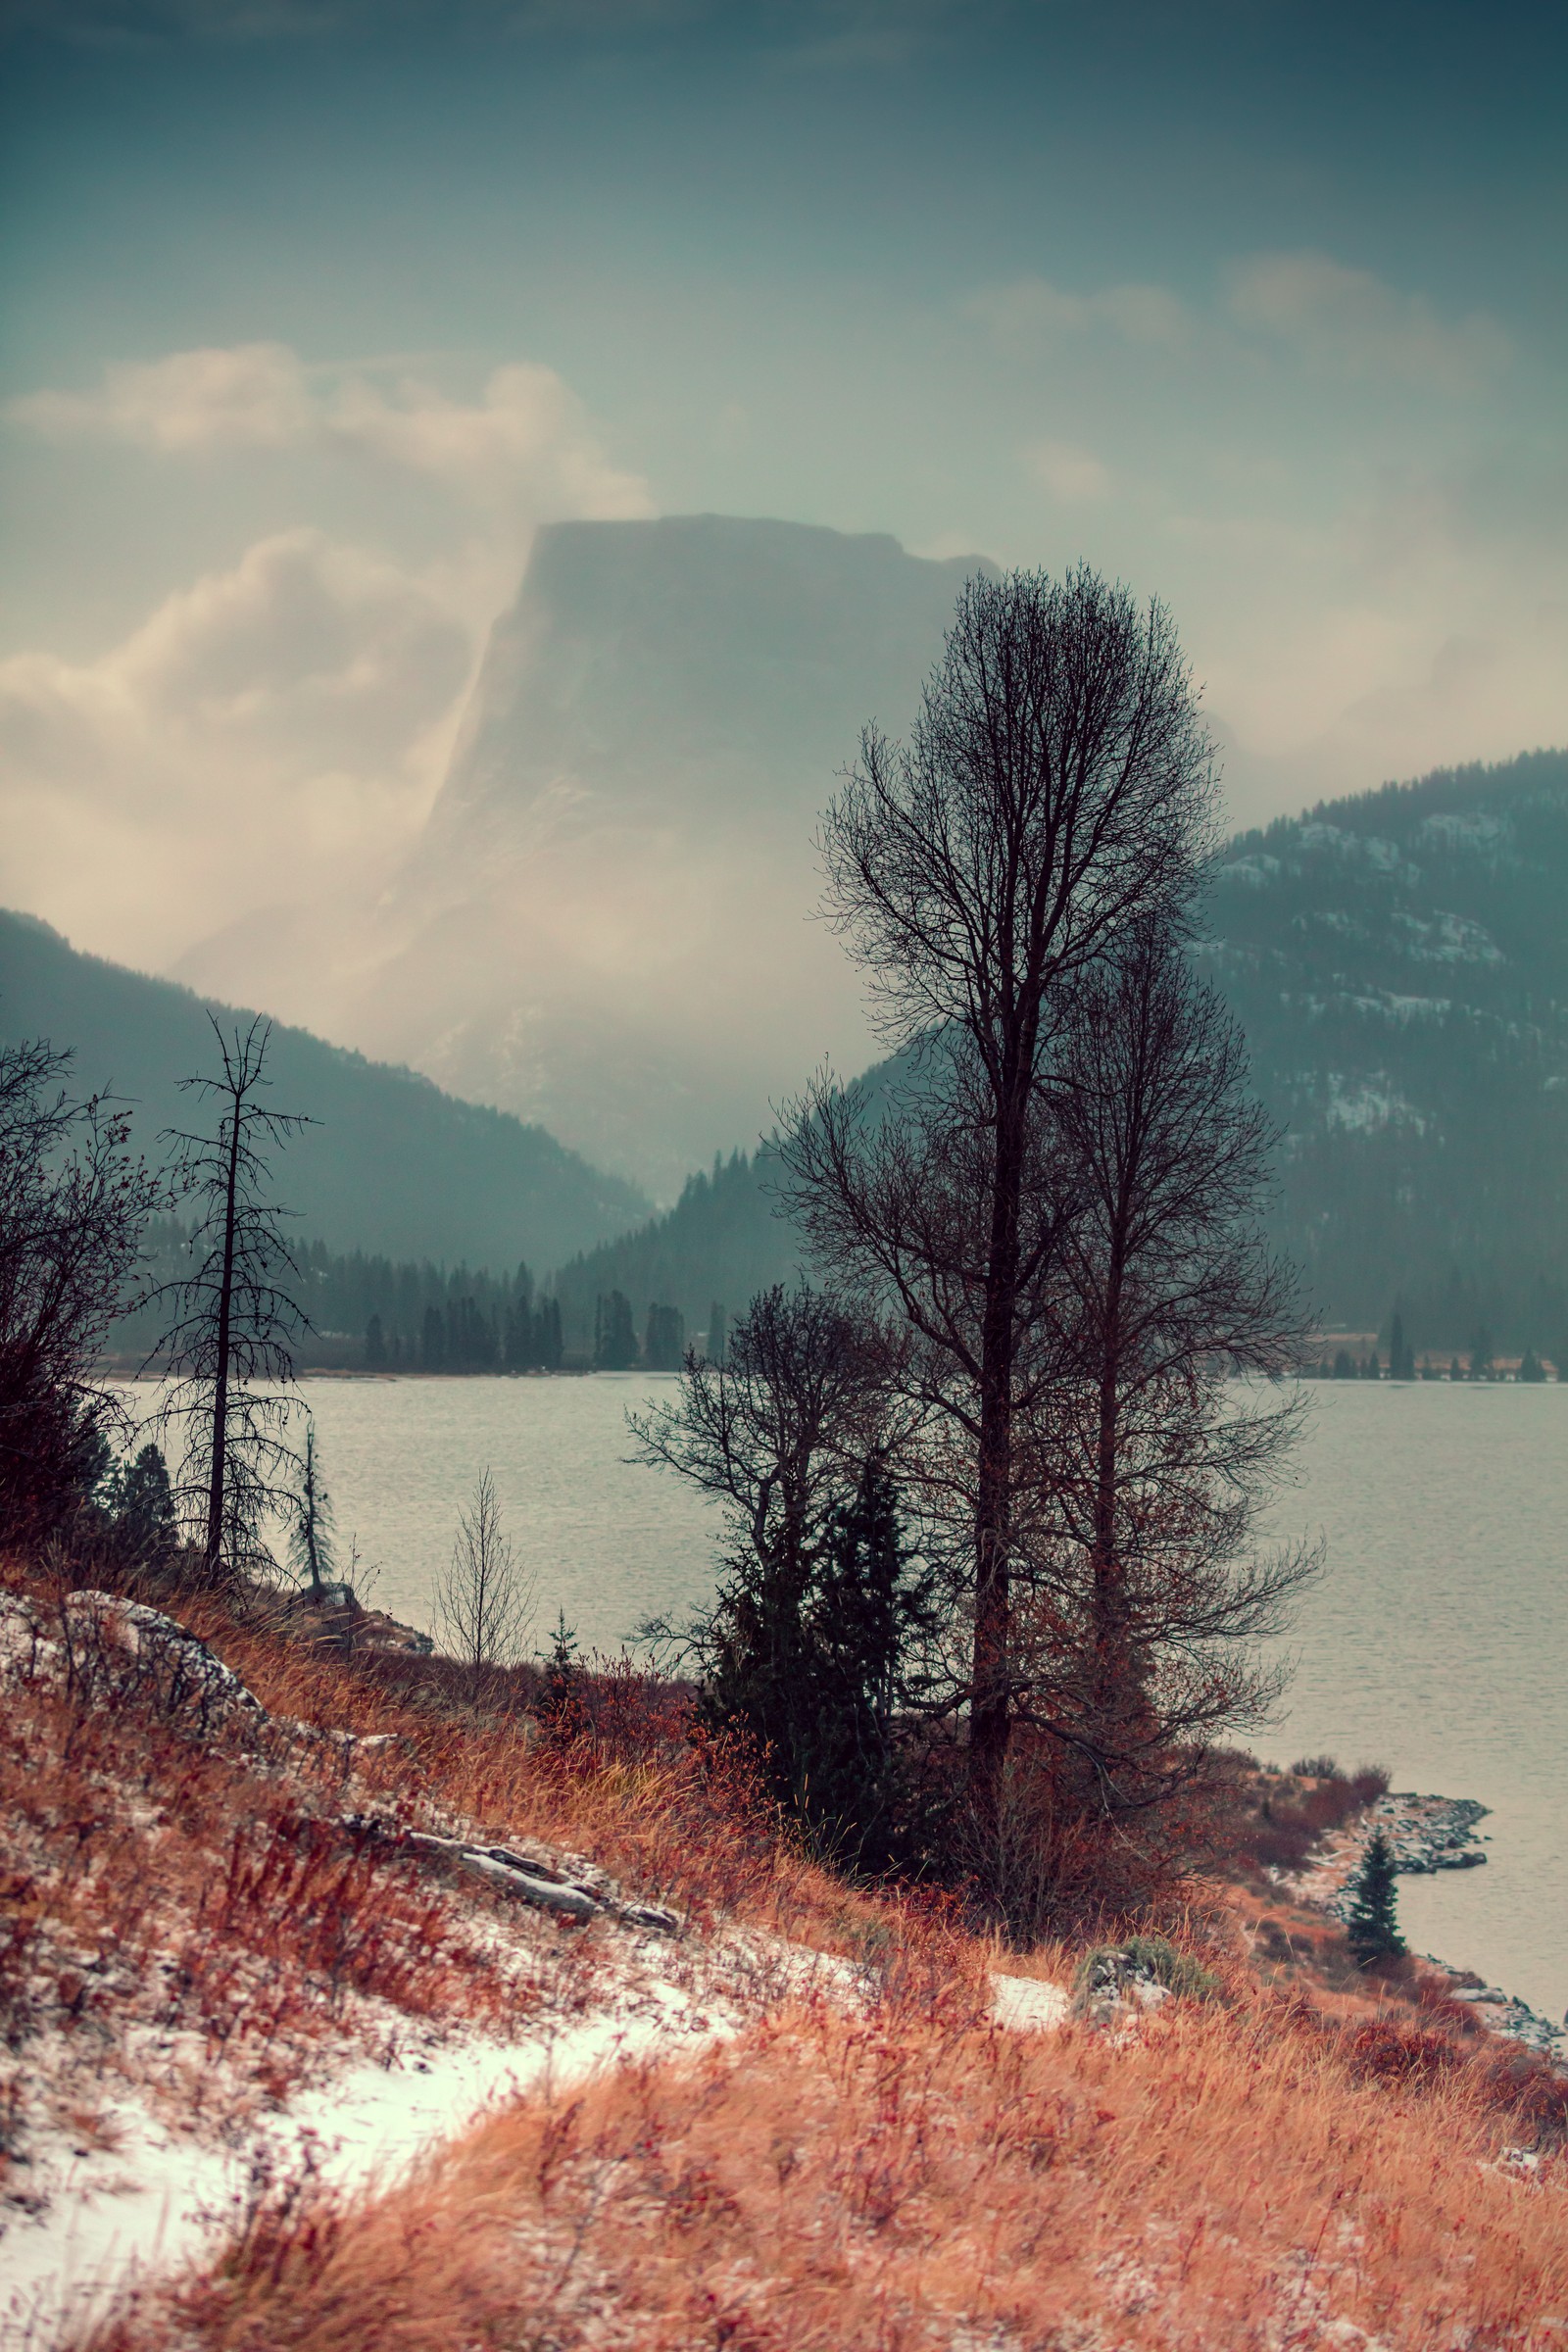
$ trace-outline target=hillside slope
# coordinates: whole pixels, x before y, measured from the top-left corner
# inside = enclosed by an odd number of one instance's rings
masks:
[[[1204,958],[1245,1025],[1259,1089],[1286,1130],[1277,1233],[1303,1267],[1319,1309],[1334,1323],[1372,1325],[1401,1302],[1421,1344],[1467,1348],[1485,1323],[1495,1338],[1560,1350],[1568,1330],[1568,754],[1550,751],[1489,768],[1461,768],[1328,805],[1235,840],[1214,880]]]
[[[594,1678],[587,1729],[563,1742],[526,1669],[479,1683],[447,1661],[326,1650],[251,1608],[162,1592],[177,1616],[0,1563],[0,2342],[36,2352],[217,2352],[548,2345],[560,2352],[797,2352],[1255,2345],[1324,2352],[1547,2344],[1568,2305],[1564,2077],[1492,2034],[1435,1967],[1361,1978],[1331,1922],[1239,1888],[1192,1884],[1174,1947],[1050,1944],[1011,1957],[921,1893],[855,1887],[807,1858],[734,1771],[695,1742],[675,1694],[622,1674]]]
[[[279,1165],[279,1195],[301,1213],[304,1231],[333,1246],[454,1262],[462,1257],[510,1268],[521,1257],[542,1268],[621,1232],[647,1214],[647,1201],[630,1184],[603,1175],[541,1129],[445,1095],[426,1079],[325,1044],[304,1030],[275,1026],[270,1060],[273,1103],[320,1122],[292,1142]],[[36,918],[0,911],[0,1042],[42,1036],[74,1053],[74,1081],[86,1091],[109,1087],[132,1101],[139,1148],[156,1158],[161,1129],[190,1124],[194,1107],[176,1084],[188,1072],[212,1068],[215,1051],[205,1001],[184,989],[78,953]],[[220,1020],[251,1017],[215,1004]]]

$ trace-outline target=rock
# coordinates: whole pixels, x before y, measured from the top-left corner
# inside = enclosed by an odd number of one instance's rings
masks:
[[[119,1693],[145,1690],[165,1713],[194,1712],[202,1722],[237,1715],[258,1724],[267,1720],[267,1711],[232,1671],[199,1638],[160,1611],[109,1592],[86,1589],[69,1594],[62,1608],[62,1648],[70,1653],[71,1670],[87,1678],[102,1671]]]

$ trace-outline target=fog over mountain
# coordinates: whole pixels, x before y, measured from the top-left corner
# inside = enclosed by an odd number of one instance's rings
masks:
[[[819,894],[812,827],[867,719],[904,730],[973,558],[922,562],[885,535],[851,535],[785,522],[710,516],[559,524],[539,532],[516,604],[496,622],[441,795],[392,892],[355,921],[316,922],[307,934],[251,926],[210,942],[179,967],[186,980],[267,998],[284,957],[288,1005],[314,1004],[313,1023],[374,1054],[411,1063],[453,1091],[537,1121],[596,1161],[672,1198],[692,1166],[758,1136],[774,1102],[824,1055],[849,1068],[872,1058],[856,976],[831,933],[812,916]]]

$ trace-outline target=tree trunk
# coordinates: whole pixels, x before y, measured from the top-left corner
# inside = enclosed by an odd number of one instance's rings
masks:
[[[981,1822],[993,1820],[1010,1737],[1010,1576],[1013,1383],[1022,1150],[1022,1131],[1015,1104],[999,1108],[980,1366],[980,1435],[975,1515],[975,1611],[969,1746],[970,1794]]]
[[[226,1175],[224,1238],[218,1319],[208,1516],[203,1571],[208,1584],[219,1583],[221,1572],[222,1524],[226,1469],[227,1402],[231,1342],[231,1321],[237,1181],[241,1136],[240,1102],[235,1096]]]

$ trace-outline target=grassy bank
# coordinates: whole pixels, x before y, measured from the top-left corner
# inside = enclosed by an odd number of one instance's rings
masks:
[[[4,1821],[5,2208],[11,2231],[40,2228],[49,2150],[112,2136],[128,2098],[195,2144],[237,2134],[367,2056],[390,2067],[466,2036],[521,2045],[566,2019],[629,2013],[655,1972],[723,2031],[592,2079],[563,2079],[428,2149],[389,2189],[343,2191],[317,2170],[257,2181],[231,2230],[180,2276],[145,2282],[76,2331],[97,2352],[166,2347],[1547,2347],[1568,2328],[1564,2081],[1549,2067],[1490,2038],[1433,1976],[1362,1977],[1331,1923],[1281,1902],[1242,1849],[1233,1881],[1190,1885],[1157,1926],[1207,1972],[1207,1996],[1033,2033],[1001,2030],[990,2010],[993,1970],[1068,1984],[1084,1955],[1065,1945],[1004,1955],[947,1903],[851,1888],[803,1854],[760,1801],[740,1757],[691,1740],[678,1692],[630,1675],[599,1679],[568,1738],[544,1731],[528,1674],[471,1687],[439,1661],[323,1652],[267,1609],[186,1598],[176,1609],[261,1705],[190,1698],[67,1602],[71,1577],[14,1570],[0,1766]],[[582,1856],[684,1923],[655,1953],[608,1919],[580,1928],[508,1901],[407,1842],[410,1828]],[[1291,1823],[1343,1802],[1297,1787]],[[788,1956],[814,1949],[833,1961],[804,1985]]]

